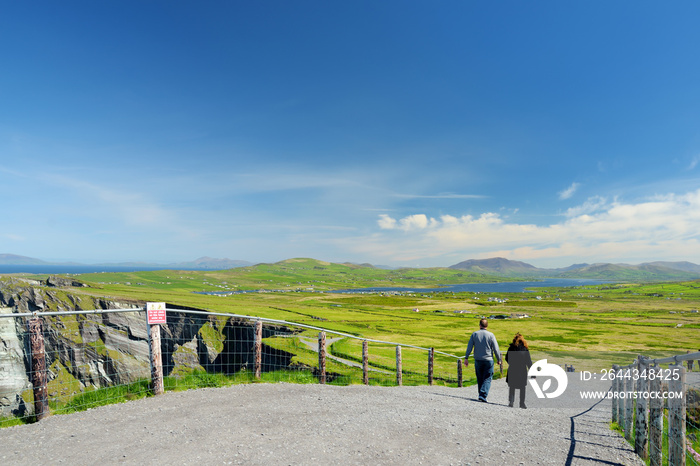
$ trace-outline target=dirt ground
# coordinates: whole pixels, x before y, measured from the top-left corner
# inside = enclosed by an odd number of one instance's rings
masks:
[[[476,401],[476,388],[346,386],[275,384],[253,384],[172,393],[122,404],[102,407],[70,415],[52,416],[36,424],[0,429],[0,465],[59,464],[83,465],[106,464],[251,464],[284,465],[327,464],[433,465],[468,464],[491,465],[642,464],[628,444],[616,433],[609,430],[611,404],[601,403],[590,409],[520,409],[507,407],[507,385],[501,380],[494,382],[488,404]]]

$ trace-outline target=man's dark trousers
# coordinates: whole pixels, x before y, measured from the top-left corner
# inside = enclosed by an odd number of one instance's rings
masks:
[[[489,392],[494,371],[494,360],[475,360],[475,371],[477,379],[479,395],[479,401],[486,401]]]

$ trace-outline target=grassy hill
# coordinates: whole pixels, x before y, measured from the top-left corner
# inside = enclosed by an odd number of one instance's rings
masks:
[[[697,278],[698,274],[696,273],[671,268],[667,266],[648,264],[633,265],[621,264],[594,264],[589,265],[565,272],[561,273],[560,277],[569,278],[584,278],[623,281],[671,281],[686,280]]]
[[[144,286],[163,289],[190,291],[300,290],[309,291],[325,291],[339,289],[377,287],[431,287],[443,284],[474,283],[503,281],[508,279],[499,276],[444,268],[410,269],[385,270],[366,265],[342,264],[332,263],[306,258],[296,258],[270,264],[259,264],[252,266],[226,270],[202,271],[165,270],[146,272],[83,274],[84,279],[100,283],[129,283],[135,286]]]
[[[601,263],[597,264],[577,264],[569,267],[558,269],[548,269],[538,268],[526,263],[502,258],[493,258],[481,260],[467,260],[454,265],[449,268],[465,271],[512,278],[520,277],[525,278],[578,278],[623,281],[633,281],[637,282],[650,281],[667,281],[690,280],[700,278],[700,266],[687,262],[663,262],[645,263],[637,265]]]
[[[477,260],[472,259],[461,262],[449,267],[454,269],[470,271],[488,274],[495,274],[514,277],[521,277],[542,276],[546,274],[545,270],[537,268],[529,264],[523,262],[510,260],[502,258],[489,258],[491,259]]]

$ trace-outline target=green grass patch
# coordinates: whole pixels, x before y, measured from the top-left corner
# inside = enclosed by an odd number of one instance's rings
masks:
[[[0,428],[10,427],[18,425],[22,425],[31,423],[35,422],[34,416],[26,417],[15,417],[11,416],[9,417],[0,417]]]
[[[50,411],[55,414],[64,414],[76,412],[100,406],[125,402],[145,397],[150,395],[150,382],[147,380],[141,380],[129,384],[107,387],[86,392],[71,398],[67,403],[50,402]]]

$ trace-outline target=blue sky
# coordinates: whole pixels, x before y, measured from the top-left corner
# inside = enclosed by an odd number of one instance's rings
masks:
[[[3,71],[0,75],[0,194],[3,200],[0,251],[51,260],[97,262],[190,260],[203,256],[270,262],[296,257],[402,266],[448,266],[467,259],[500,256],[548,268],[583,262],[642,262],[656,260],[686,260],[700,264],[700,118],[699,3],[692,1],[661,2],[369,1],[4,2],[0,23]]]

